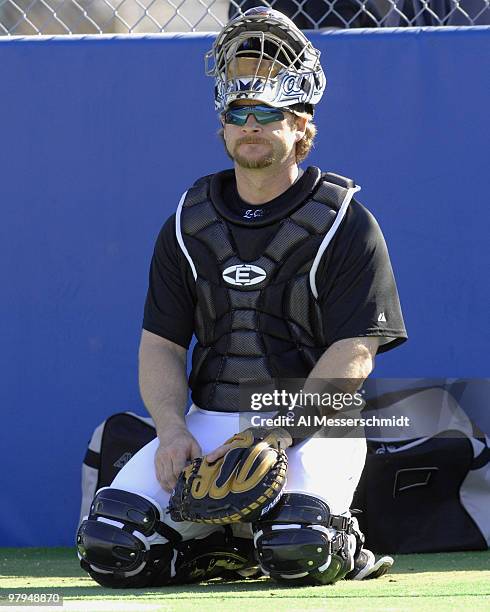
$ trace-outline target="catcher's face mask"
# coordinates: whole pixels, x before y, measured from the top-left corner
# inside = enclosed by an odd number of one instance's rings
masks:
[[[221,113],[225,112],[233,101],[245,98],[268,104],[275,107],[285,107],[297,104],[316,105],[320,100],[326,86],[326,79],[320,63],[320,53],[294,24],[283,14],[267,7],[256,7],[247,11],[242,15],[232,20],[218,35],[212,48],[206,55],[206,74],[215,78],[215,108]]]

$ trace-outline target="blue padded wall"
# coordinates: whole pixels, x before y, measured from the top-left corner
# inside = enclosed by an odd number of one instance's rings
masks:
[[[116,37],[0,39],[1,183],[0,227],[2,296],[0,301],[1,341],[2,468],[0,478],[0,546],[71,545],[78,515],[80,465],[89,436],[96,425],[112,412],[129,409],[143,412],[137,386],[137,353],[149,260],[159,227],[174,209],[182,192],[198,177],[230,165],[215,134],[218,125],[212,106],[212,83],[203,74],[203,55],[213,42],[210,35],[163,35],[143,37]],[[490,28],[465,28],[316,32],[310,36],[321,51],[330,86],[316,116],[320,136],[309,163],[352,177],[364,188],[359,199],[373,211],[382,225],[390,250],[410,338],[409,343],[379,358],[375,375],[401,377],[488,376],[488,267],[488,160],[490,89],[486,60],[490,55]]]

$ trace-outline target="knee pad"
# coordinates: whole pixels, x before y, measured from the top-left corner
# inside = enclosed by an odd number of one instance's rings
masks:
[[[162,522],[163,512],[158,503],[140,495],[113,488],[104,488],[99,491],[92,502],[89,516],[81,524],[77,534],[77,547],[81,566],[101,585],[117,588],[128,587],[161,586],[169,581],[176,572],[172,564],[176,556],[175,545],[182,539],[179,533]]]
[[[327,504],[321,500],[309,495],[297,493],[288,493],[283,495],[277,506],[253,525],[255,547],[262,570],[276,580],[299,584],[329,584],[341,579],[352,569],[356,543],[356,539],[352,532],[352,520],[348,517],[332,515]]]

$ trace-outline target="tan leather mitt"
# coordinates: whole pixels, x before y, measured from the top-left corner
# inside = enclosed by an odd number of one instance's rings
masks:
[[[228,524],[238,522],[253,522],[270,510],[278,501],[286,482],[287,466],[287,458],[285,450],[291,443],[291,436],[281,428],[272,429],[253,427],[231,437],[223,444],[230,444],[231,448],[224,456],[213,463],[208,463],[205,457],[197,458],[181,472],[169,502],[169,510],[171,518],[176,521],[187,521],[217,524]]]

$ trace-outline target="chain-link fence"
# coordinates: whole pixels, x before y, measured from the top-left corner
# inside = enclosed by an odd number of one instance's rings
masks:
[[[287,14],[301,29],[377,27],[433,26],[458,25],[490,25],[490,0],[271,0],[267,2],[258,0],[0,0],[0,35],[135,33],[185,32],[194,31],[216,31],[232,16],[252,6],[268,4]]]

